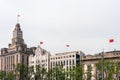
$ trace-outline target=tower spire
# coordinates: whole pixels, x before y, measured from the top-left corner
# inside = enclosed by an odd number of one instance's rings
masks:
[[[15,26],[13,33],[12,44],[17,44],[15,43],[20,44],[24,44],[23,34],[21,28],[20,29],[20,24],[18,22]]]

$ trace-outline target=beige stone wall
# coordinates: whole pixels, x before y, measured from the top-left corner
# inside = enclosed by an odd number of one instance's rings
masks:
[[[22,63],[22,55],[24,55],[24,63],[27,64],[27,56],[29,55],[19,53],[16,53],[7,55],[3,56],[0,56],[0,70],[9,71],[14,70],[14,65],[15,67],[18,63]]]
[[[39,45],[35,51],[35,53],[30,55],[29,58],[29,66],[34,66],[34,70],[36,73],[36,65],[40,65],[42,67],[46,68],[48,72],[49,68],[50,62],[50,53],[43,49],[42,49]]]
[[[80,54],[76,52],[78,51],[76,51],[72,52],[62,53],[50,56],[50,68],[54,68],[56,66],[56,62],[59,66],[60,63],[60,66],[62,61],[62,64],[65,70],[68,71],[66,70],[72,68],[76,66],[76,54],[81,55],[82,55],[82,53]]]
[[[86,57],[82,59],[82,63],[84,66],[84,70],[86,73],[87,69],[87,65],[91,65],[92,69],[91,73],[93,74],[91,75],[97,76],[97,74],[96,65],[95,65],[100,59],[101,61],[101,55],[96,56],[92,55],[90,56],[86,56]],[[111,51],[113,52],[108,52],[104,53],[104,59],[106,59],[107,61],[107,59],[114,62],[118,62],[119,61],[120,63],[120,51]],[[96,80],[95,77],[91,77],[93,78],[90,80]],[[85,77],[87,76],[86,74]]]

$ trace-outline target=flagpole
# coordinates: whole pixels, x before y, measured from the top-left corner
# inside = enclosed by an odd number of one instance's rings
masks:
[[[66,44],[66,54],[68,50],[68,48],[71,46],[67,44]]]
[[[113,45],[114,39],[109,39],[109,50],[112,51],[111,46]]]
[[[66,47],[66,54],[68,50],[67,44]]]
[[[17,18],[17,23],[19,23],[19,19],[20,15],[18,13]]]
[[[102,58],[102,66],[101,64],[102,68],[102,80],[104,80],[104,49],[101,56]]]

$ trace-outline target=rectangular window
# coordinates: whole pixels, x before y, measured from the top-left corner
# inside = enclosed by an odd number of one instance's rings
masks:
[[[16,55],[17,62],[18,64],[18,55]]]
[[[64,61],[64,66],[65,64],[65,59]]]
[[[53,66],[55,66],[55,62],[53,62]]]
[[[52,66],[52,61],[51,64],[51,69],[53,65]]]
[[[71,65],[71,60],[69,60],[69,65]]]
[[[22,63],[24,63],[24,55],[22,55]]]
[[[66,70],[68,71],[68,66],[66,67],[67,69]]]
[[[57,65],[57,60],[56,62],[56,67]]]
[[[74,60],[73,58],[72,63],[74,66]]]
[[[66,65],[68,65],[68,60],[66,60]]]

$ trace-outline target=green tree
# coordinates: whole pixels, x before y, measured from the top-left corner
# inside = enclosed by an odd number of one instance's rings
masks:
[[[87,74],[87,80],[91,80],[92,76],[92,72],[91,74],[92,69],[91,65],[86,66],[88,67],[86,74]]]
[[[35,79],[36,80],[43,80],[46,75],[46,73],[47,73],[45,68],[41,67],[39,66],[41,65],[36,65],[36,66]]]
[[[0,80],[3,80],[5,76],[5,72],[4,71],[0,71]]]
[[[54,67],[52,70],[52,79],[59,80],[65,80],[66,76],[65,78],[66,73],[65,70],[62,65],[61,65]]]
[[[46,76],[48,80],[52,80],[52,69],[49,69],[46,75]]]
[[[114,73],[115,75],[114,80],[119,80],[120,70],[120,62],[115,62],[114,64],[115,68],[114,69]]]
[[[76,65],[76,67],[72,67],[74,68],[70,69],[69,74],[70,78],[74,80],[84,80],[85,76],[84,78],[84,74],[83,65],[81,63],[80,65]]]
[[[28,80],[31,80],[32,76],[34,77],[35,72],[34,71],[34,66],[32,66],[28,68]]]
[[[28,66],[24,64],[18,64],[15,66],[15,70],[16,78],[18,80],[27,80],[28,78]]]
[[[114,64],[116,63],[109,60],[104,60],[104,79],[107,80],[113,80],[114,79],[115,71],[116,69],[117,71],[117,66]],[[100,75],[102,72],[101,73],[102,69],[102,62],[100,61],[98,61],[97,65],[96,63],[97,71]],[[99,80],[100,80],[100,79],[99,78]]]
[[[15,75],[13,71],[11,71],[6,74],[6,79],[4,80],[15,80]]]

